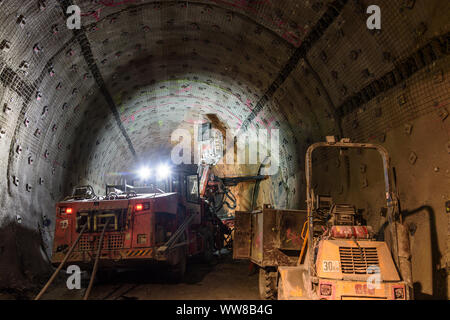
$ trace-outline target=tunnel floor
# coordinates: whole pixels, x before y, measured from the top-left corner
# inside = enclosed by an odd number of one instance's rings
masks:
[[[153,269],[131,270],[122,270],[110,279],[95,284],[90,296],[89,300],[237,300],[259,300],[258,283],[258,273],[249,271],[249,261],[233,260],[230,253],[217,258],[210,265],[193,260],[188,263],[185,278],[180,283],[171,283],[164,278],[164,270]],[[83,281],[81,290],[68,290],[63,280],[59,279],[58,283],[52,285],[42,299],[47,300],[81,300],[87,287],[88,281]]]

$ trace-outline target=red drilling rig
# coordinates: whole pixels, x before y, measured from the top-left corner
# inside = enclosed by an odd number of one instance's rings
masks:
[[[168,170],[168,168],[158,169],[157,174],[165,176],[157,181],[147,181],[135,187],[134,179],[130,185],[126,183],[119,185],[106,185],[106,196],[97,196],[91,186],[83,186],[75,188],[71,196],[56,204],[56,215],[52,262],[58,268],[36,299],[40,298],[64,265],[68,264],[77,265],[83,270],[89,270],[94,263],[90,284],[84,296],[87,299],[98,269],[105,272],[119,268],[128,268],[146,266],[153,264],[166,264],[174,281],[180,281],[185,273],[187,258],[193,256],[201,256],[207,261],[212,260],[214,251],[223,249],[225,236],[230,236],[231,231],[215,214],[225,203],[228,207],[235,208],[235,199],[228,187],[244,181],[258,180],[258,177],[216,178],[210,174],[210,168],[200,166],[197,173],[186,169]],[[219,194],[223,196],[219,202],[215,200]]]

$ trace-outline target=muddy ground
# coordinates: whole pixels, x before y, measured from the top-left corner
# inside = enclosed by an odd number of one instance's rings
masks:
[[[107,280],[96,282],[89,299],[94,300],[223,300],[231,299],[246,300],[254,300],[259,299],[258,286],[258,274],[249,270],[249,261],[236,261],[228,254],[220,257],[216,257],[214,262],[209,265],[193,260],[189,262],[184,279],[179,283],[172,283],[164,276],[165,270],[158,268],[154,268],[143,270],[122,270]],[[62,275],[49,289],[42,299],[46,300],[73,300],[82,299],[88,283],[88,279],[83,280],[81,290],[68,290]],[[15,293],[0,293],[0,299],[32,299],[32,293],[20,296]]]

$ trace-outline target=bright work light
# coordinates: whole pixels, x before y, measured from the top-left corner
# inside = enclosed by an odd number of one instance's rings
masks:
[[[141,179],[144,180],[149,178],[151,174],[151,170],[147,167],[143,167],[139,170],[138,174]]]
[[[171,174],[171,170],[169,166],[165,164],[161,164],[163,165],[159,165],[157,169],[157,176],[159,180],[162,180],[167,178]]]

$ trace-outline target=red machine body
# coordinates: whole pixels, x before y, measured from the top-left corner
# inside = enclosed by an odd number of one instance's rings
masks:
[[[170,190],[177,192],[157,193],[149,193],[118,196],[111,200],[98,198],[78,200],[72,199],[56,203],[56,219],[52,263],[56,265],[62,261],[69,249],[79,236],[82,228],[86,224],[85,230],[67,262],[82,266],[91,265],[96,255],[99,239],[107,220],[110,221],[106,229],[100,254],[100,266],[104,268],[111,267],[146,265],[153,262],[163,262],[173,266],[184,263],[187,257],[211,251],[214,247],[214,240],[218,229],[215,225],[216,220],[203,199],[198,196],[198,176],[178,176],[172,180]]]

